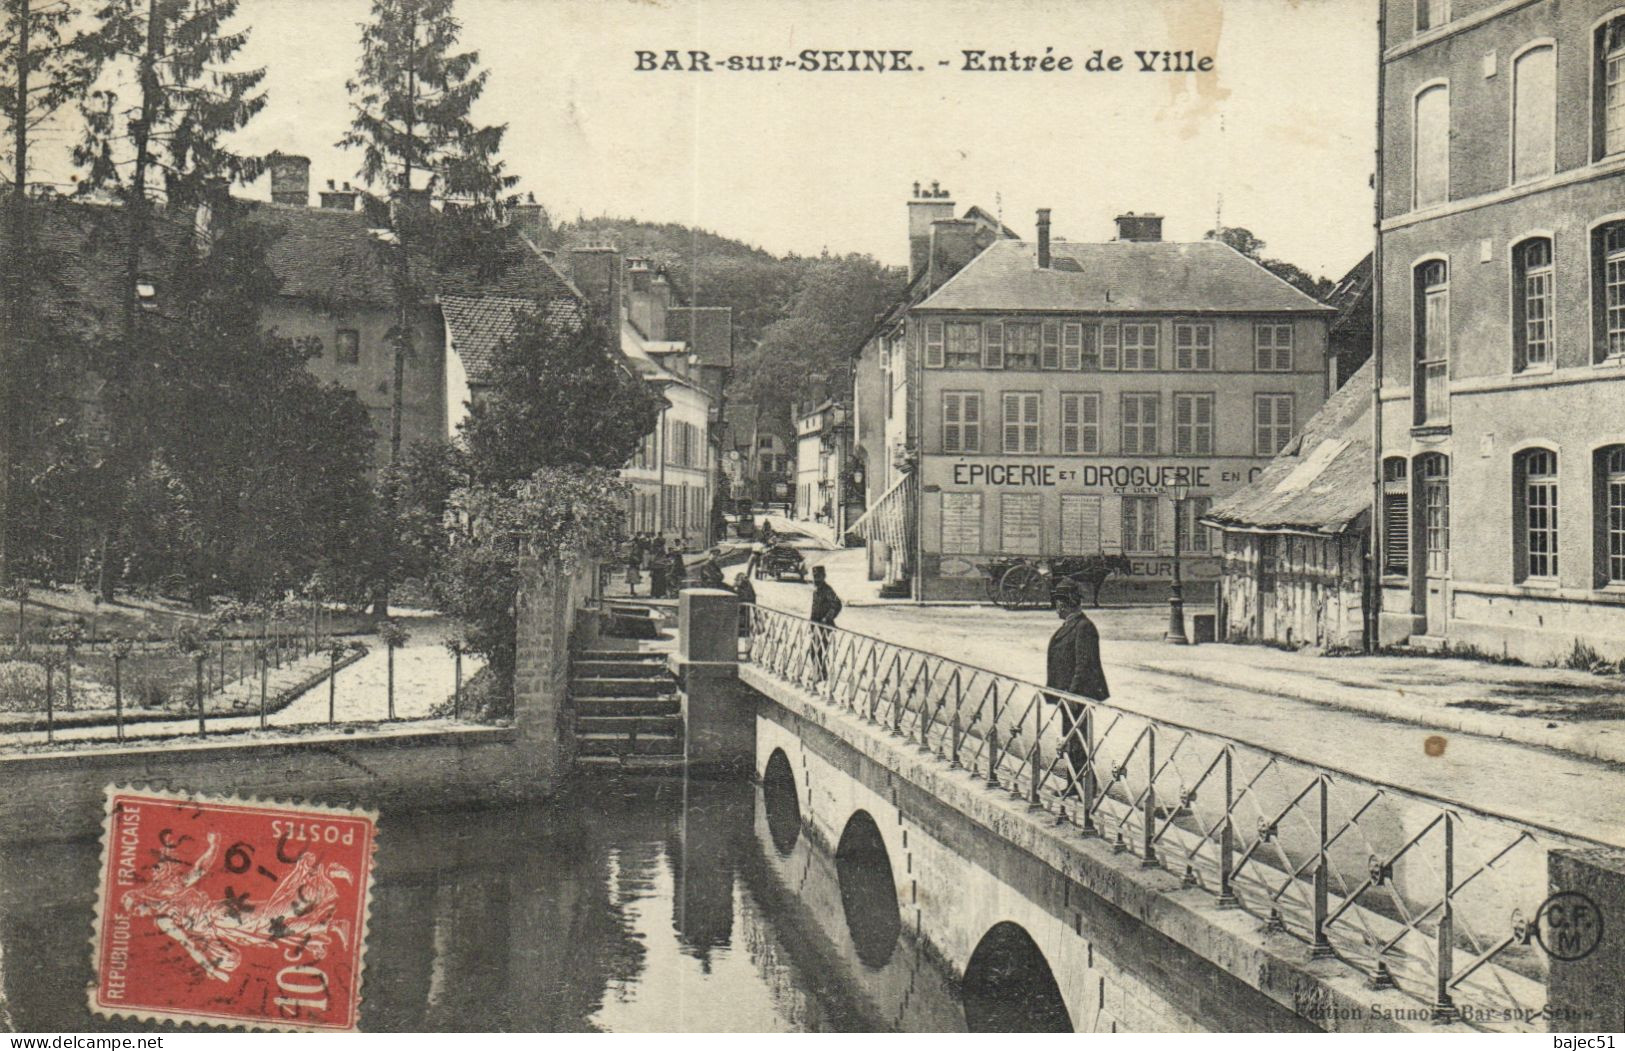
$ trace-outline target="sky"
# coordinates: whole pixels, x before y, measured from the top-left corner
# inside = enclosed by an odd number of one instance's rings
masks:
[[[1051,208],[1057,237],[1104,241],[1120,211],[1161,212],[1169,240],[1198,239],[1220,217],[1265,239],[1266,253],[1335,279],[1370,250],[1376,54],[1373,0],[457,0],[466,47],[478,50],[491,82],[474,115],[480,122],[509,124],[503,156],[557,220],[604,214],[694,225],[780,253],[861,252],[901,266],[907,257],[905,201],[915,180],[941,183],[960,207],[979,205],[1031,238],[1035,208]],[[252,31],[241,63],[266,66],[269,104],[236,142],[240,149],[311,156],[313,185],[355,178],[360,154],[335,147],[350,118],[345,83],[355,70],[369,0],[242,0],[238,22]],[[915,72],[638,72],[636,50],[795,57],[803,49],[909,49]],[[961,69],[964,49],[1046,54],[1074,60],[1071,72],[972,72]],[[1211,73],[1140,73],[1135,51],[1187,51],[1213,58]],[[1096,49],[1125,63],[1119,72],[1087,73],[1079,68]],[[66,164],[57,163],[46,177],[66,178]],[[263,181],[248,196],[269,196]]]

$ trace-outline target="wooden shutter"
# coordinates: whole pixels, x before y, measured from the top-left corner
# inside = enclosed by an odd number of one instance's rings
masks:
[[[1403,493],[1390,493],[1384,495],[1384,573],[1404,573],[1408,571],[1410,518],[1408,495]]]
[[[944,392],[942,404],[943,434],[943,448],[945,452],[962,452],[961,406],[962,402],[962,395],[950,392]]]
[[[966,393],[961,395],[962,402],[961,406],[963,445],[963,451],[969,453],[977,453],[981,451],[980,401],[981,403],[981,393]]]
[[[1060,331],[1059,322],[1047,321],[1042,323],[1041,334],[1041,368],[1048,370],[1054,370],[1061,368]]]
[[[1083,327],[1080,323],[1071,322],[1062,324],[1061,369],[1075,371],[1082,369],[1082,353]]]
[[[1040,451],[1041,409],[1039,393],[1023,394],[1023,452],[1036,453]]]
[[[1193,398],[1194,417],[1193,421],[1195,442],[1194,453],[1201,455],[1210,455],[1213,451],[1213,413],[1214,399],[1212,395],[1198,395]]]
[[[1274,398],[1269,395],[1257,395],[1255,399],[1255,452],[1261,455],[1272,455],[1275,450],[1271,447],[1274,423]]]
[[[1101,337],[1101,369],[1108,371],[1115,371],[1119,369],[1119,349],[1120,333],[1118,323],[1109,321],[1102,326]]]
[[[1021,428],[1020,423],[1022,414],[1021,393],[1004,393],[1004,409],[1003,413],[1004,429],[1003,452],[1019,452],[1021,444]]]
[[[1194,368],[1194,326],[1186,324],[1175,325],[1175,369],[1180,370],[1189,370]]]
[[[1212,325],[1205,324],[1196,326],[1193,333],[1194,347],[1194,367],[1198,370],[1211,370],[1213,366],[1213,344],[1214,330]]]
[[[942,368],[944,364],[944,326],[942,321],[926,321],[925,328],[925,365],[929,368]]]
[[[1122,450],[1126,455],[1140,452],[1139,443],[1140,399],[1132,395],[1124,395],[1122,399]]]
[[[1175,454],[1188,455],[1194,452],[1194,430],[1195,400],[1193,396],[1180,394],[1175,397]]]
[[[941,551],[945,554],[979,554],[981,547],[981,510],[982,502],[980,493],[941,493]]]
[[[1062,394],[1061,399],[1061,450],[1063,454],[1078,453],[1080,445],[1080,394]]]
[[[1096,494],[1066,494],[1061,496],[1061,553],[1068,555],[1090,555],[1102,553],[1101,521],[1102,497]]]
[[[1080,444],[1079,451],[1083,453],[1100,453],[1101,398],[1098,393],[1088,393],[1080,396]]]
[[[1003,324],[999,322],[985,322],[984,327],[984,342],[983,363],[985,368],[994,369],[1004,369],[1004,337]]]
[[[1289,325],[1277,325],[1275,329],[1275,336],[1274,340],[1275,352],[1274,368],[1278,371],[1291,371],[1292,367],[1293,345],[1293,328]]]

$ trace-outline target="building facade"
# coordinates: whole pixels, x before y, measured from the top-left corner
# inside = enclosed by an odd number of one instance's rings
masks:
[[[1510,3],[1482,0],[1385,0],[1382,66],[1378,340],[1381,352],[1379,473],[1372,481],[1382,567],[1381,640],[1470,646],[1535,660],[1562,657],[1579,642],[1615,659],[1625,654],[1625,384],[1625,7],[1616,0]]]
[[[848,517],[849,485],[843,484],[850,471],[851,443],[850,414],[844,405],[827,400],[797,415],[797,434],[794,515],[797,519],[816,522],[830,527],[837,542],[851,523]]]
[[[1207,530],[1194,526],[1215,500],[1253,479],[1326,399],[1329,310],[1220,242],[1163,242],[1160,216],[1118,216],[1118,238],[1106,243],[1051,242],[1048,210],[1040,210],[1036,241],[998,239],[909,311],[889,369],[902,374],[909,415],[904,455],[917,483],[911,542],[917,547],[914,596],[925,600],[982,599],[987,565],[997,559],[1092,555],[1125,555],[1130,571],[1109,581],[1103,593],[1114,601],[1163,601],[1173,577],[1176,528],[1187,596],[1211,598],[1220,567]],[[1174,486],[1189,490],[1174,521]]]

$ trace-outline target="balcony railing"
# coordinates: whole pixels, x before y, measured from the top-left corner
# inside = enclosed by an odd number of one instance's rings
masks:
[[[1240,908],[1309,944],[1313,956],[1337,957],[1366,976],[1372,988],[1396,988],[1429,1006],[1434,1016],[1493,1030],[1534,1031],[1546,998],[1547,960],[1534,938],[1537,914],[1546,895],[1549,851],[1609,845],[1298,759],[1262,746],[1197,730],[882,640],[752,605],[750,661],[764,673],[823,699],[937,758],[1082,837],[1100,837],[1116,852],[1138,856],[1142,867],[1167,869],[1212,895],[1217,908]]]

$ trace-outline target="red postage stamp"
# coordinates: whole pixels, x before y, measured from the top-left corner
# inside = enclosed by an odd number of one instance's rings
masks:
[[[372,812],[303,805],[299,806],[109,787],[94,948],[96,981],[90,992],[91,1009],[100,1015],[180,1020],[267,1029],[353,1031],[359,1016],[365,939],[377,822]]]

